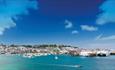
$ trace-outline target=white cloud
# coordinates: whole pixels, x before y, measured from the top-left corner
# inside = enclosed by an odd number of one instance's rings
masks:
[[[115,40],[115,35],[111,35],[113,36],[109,36],[100,38],[100,40]]]
[[[73,34],[77,34],[80,33],[76,30],[73,30],[72,33]]]
[[[81,25],[81,29],[87,31],[97,31],[99,29],[97,27],[86,25]]]
[[[11,27],[17,26],[16,25],[12,19],[8,17],[2,17],[1,15],[0,20],[0,35],[3,35],[3,31],[4,33],[5,29],[9,29]],[[4,18],[5,18],[5,19],[4,20]]]
[[[71,28],[73,27],[73,26],[72,22],[68,20],[65,20],[65,25],[66,23],[65,28],[68,28],[66,29]]]
[[[96,40],[115,40],[115,35],[108,36],[104,37],[102,35],[104,34],[101,34],[94,39]]]
[[[31,9],[29,8],[33,9],[37,9],[37,0],[0,0],[0,35],[2,35],[6,29],[8,29],[12,27],[16,26],[16,24],[13,20],[12,18],[15,18],[13,19],[17,18],[18,20],[18,17],[16,17],[17,15],[24,14],[28,14],[28,9]]]
[[[107,0],[100,6],[100,10],[104,11],[100,14],[98,16],[97,21],[96,19],[97,24],[102,25],[110,22],[115,23],[115,0]]]
[[[92,47],[93,49],[96,48],[104,48],[108,49],[106,48],[113,49],[114,48],[115,50],[115,43],[89,43],[91,44],[86,44],[84,45],[89,47],[86,47],[91,49]]]
[[[100,38],[104,35],[102,34],[98,35],[95,39],[96,40],[102,39]]]

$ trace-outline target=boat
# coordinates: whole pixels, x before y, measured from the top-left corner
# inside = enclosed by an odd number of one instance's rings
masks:
[[[23,54],[23,57],[28,58],[32,58],[33,56],[33,55],[29,53],[27,54]]]

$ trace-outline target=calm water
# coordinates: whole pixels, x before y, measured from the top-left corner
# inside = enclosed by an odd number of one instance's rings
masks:
[[[25,58],[18,56],[8,56],[0,55],[0,70],[115,70],[115,56],[105,57],[97,57],[99,58],[95,57],[91,58],[92,57],[75,57],[62,55],[58,56],[60,58],[57,60],[55,60],[53,55],[47,56],[37,57],[29,59],[30,58]],[[75,65],[78,64],[83,66],[79,68],[78,68],[63,66],[66,65]]]

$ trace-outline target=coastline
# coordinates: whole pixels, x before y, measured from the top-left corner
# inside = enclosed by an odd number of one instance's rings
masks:
[[[115,55],[115,52],[113,50],[109,49],[83,49],[76,47],[65,45],[33,45],[35,46],[29,45],[12,45],[8,46],[4,45],[0,45],[0,56],[1,54],[6,55],[22,55],[20,56],[29,58],[42,56],[55,55],[67,55],[74,56],[89,57],[105,57]]]

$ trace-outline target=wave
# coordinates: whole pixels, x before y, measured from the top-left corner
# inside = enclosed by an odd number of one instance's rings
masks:
[[[82,66],[80,65],[67,65],[55,64],[49,64],[37,63],[40,65],[44,65],[53,66],[66,67],[72,67],[77,68]]]

